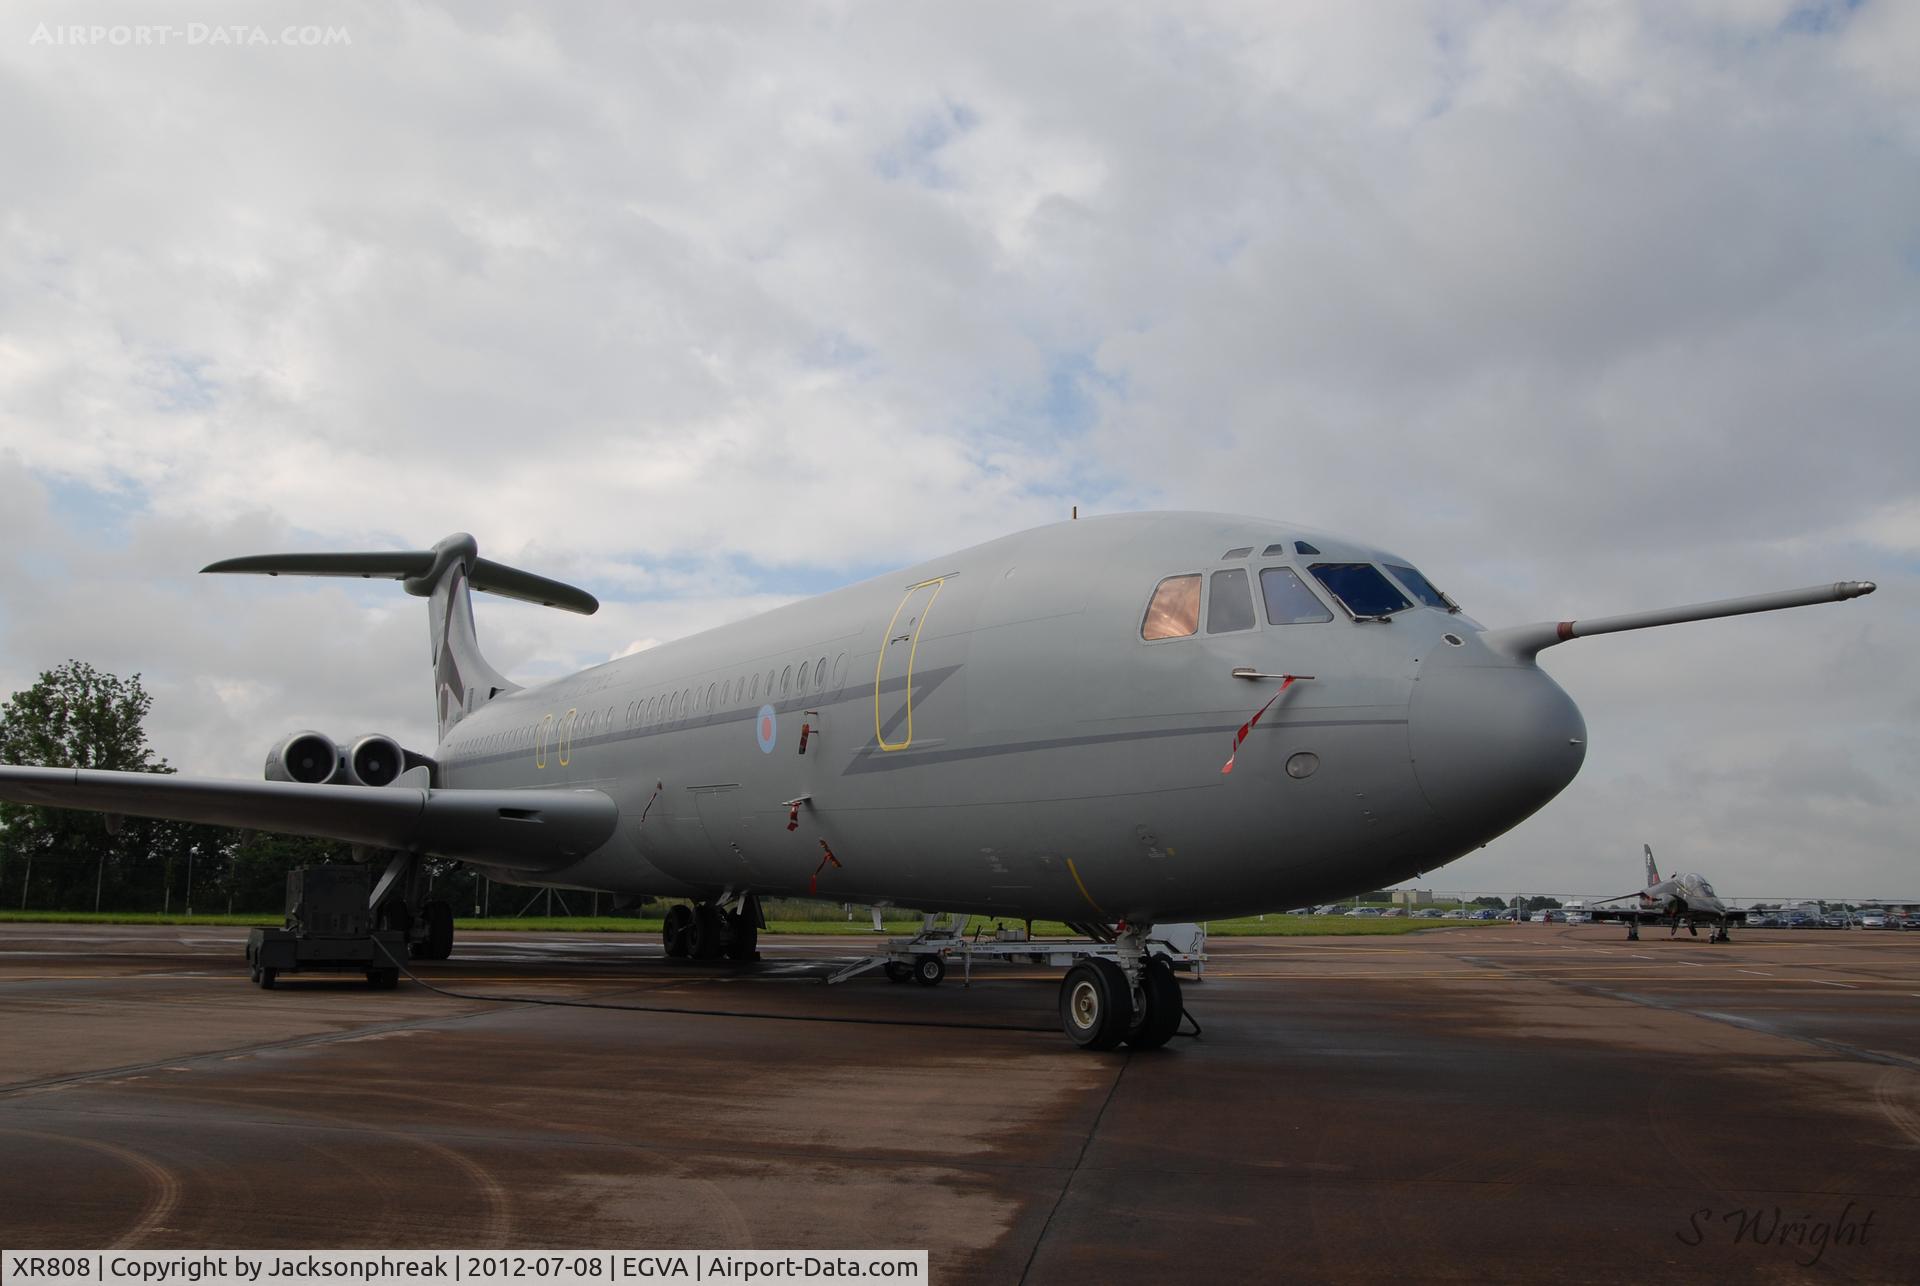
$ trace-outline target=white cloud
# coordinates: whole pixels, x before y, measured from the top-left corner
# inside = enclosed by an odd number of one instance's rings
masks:
[[[1580,887],[1651,840],[1719,871],[1792,869],[1811,848],[1848,887],[1904,880],[1918,816],[1911,795],[1920,382],[1915,366],[1920,34],[1910,8],[1725,0],[1695,5],[1112,6],[580,6],[538,17],[487,4],[330,11],[353,43],[334,48],[54,47],[30,43],[34,15],[0,36],[0,164],[22,179],[0,197],[0,681],[16,685],[72,654],[149,677],[162,753],[191,770],[251,773],[272,737],[303,725],[428,735],[418,604],[372,588],[198,581],[191,571],[218,556],[287,546],[408,547],[471,529],[489,555],[594,583],[608,607],[591,620],[483,603],[488,648],[509,672],[549,675],[770,606],[812,587],[1086,509],[1157,506],[1267,512],[1399,547],[1491,623],[1587,614],[1861,575],[1884,582],[1880,596],[1841,609],[1578,644],[1547,655],[1587,713],[1595,744],[1582,780],[1545,815],[1439,878]],[[193,18],[280,27],[317,18],[295,6],[211,6]],[[158,22],[151,5],[103,4],[88,22]]]

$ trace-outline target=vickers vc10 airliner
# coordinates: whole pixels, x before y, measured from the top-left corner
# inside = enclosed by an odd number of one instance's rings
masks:
[[[797,896],[1065,921],[1112,946],[1071,966],[1059,991],[1062,1028],[1084,1048],[1154,1048],[1171,1038],[1183,1014],[1178,980],[1147,945],[1154,925],[1243,915],[1338,898],[1428,872],[1479,847],[1542,807],[1571,781],[1585,757],[1586,727],[1573,701],[1535,662],[1540,651],[1577,637],[1855,598],[1875,586],[1852,581],[1611,618],[1483,629],[1403,557],[1348,539],[1263,518],[1198,513],[1142,513],[1083,519],[1022,532],[538,685],[522,688],[487,665],[475,640],[470,589],[590,614],[598,605],[585,591],[481,558],[465,533],[420,552],[279,554],[224,560],[206,572],[385,577],[428,599],[439,740],[428,754],[374,733],[349,742],[301,731],[273,747],[261,782],[50,768],[0,767],[0,799],[338,838],[391,856],[373,897],[422,957],[452,950],[451,909],[422,899],[421,857],[459,859],[495,880],[687,899],[667,915],[669,955],[752,958],[762,896]]]

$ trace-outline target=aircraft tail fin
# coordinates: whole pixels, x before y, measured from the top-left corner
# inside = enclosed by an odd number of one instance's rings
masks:
[[[336,576],[400,580],[408,593],[428,598],[438,726],[442,736],[465,716],[496,697],[519,689],[485,661],[477,643],[469,589],[478,589],[508,597],[590,615],[599,608],[595,597],[576,587],[479,557],[474,536],[456,532],[425,551],[269,554],[226,559],[202,568],[203,573],[249,573],[273,575]]]
[[[1660,875],[1649,845],[1643,845],[1645,855],[1647,886],[1650,888],[1660,882]]]

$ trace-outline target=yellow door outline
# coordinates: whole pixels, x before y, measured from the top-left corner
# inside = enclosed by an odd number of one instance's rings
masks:
[[[896,751],[910,747],[913,737],[912,709],[913,703],[913,672],[918,640],[928,615],[944,584],[946,577],[937,577],[910,585],[897,606],[881,639],[874,683],[874,719],[876,742],[883,751]],[[905,678],[905,739],[896,743],[888,743],[882,730],[880,689],[885,662],[899,614],[916,593],[932,585],[934,590],[919,613],[913,629]]]
[[[536,769],[544,770],[548,764],[546,759],[549,731],[554,722],[554,716],[548,712],[537,726],[534,747]]]
[[[573,735],[577,718],[577,707],[568,710],[561,720],[559,740],[557,750],[557,761],[559,766],[564,767],[569,766]]]

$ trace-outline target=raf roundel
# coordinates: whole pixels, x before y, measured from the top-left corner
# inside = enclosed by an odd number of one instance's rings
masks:
[[[763,753],[771,753],[775,748],[777,741],[777,718],[772,704],[767,704],[760,707],[756,719],[756,734],[759,746]]]

